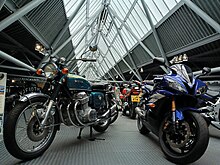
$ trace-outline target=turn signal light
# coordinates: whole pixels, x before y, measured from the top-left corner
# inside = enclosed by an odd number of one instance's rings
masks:
[[[41,69],[37,69],[36,74],[38,75],[42,75],[43,70]]]
[[[68,74],[68,68],[63,68],[62,70],[62,74]]]
[[[150,103],[147,105],[151,108],[155,108],[155,104],[151,103]]]

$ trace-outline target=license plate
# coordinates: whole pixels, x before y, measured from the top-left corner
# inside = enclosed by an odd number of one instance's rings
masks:
[[[139,95],[131,95],[131,101],[134,102],[140,102],[140,98]]]

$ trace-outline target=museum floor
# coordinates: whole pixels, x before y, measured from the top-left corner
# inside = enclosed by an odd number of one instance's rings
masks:
[[[23,162],[11,156],[7,151],[2,140],[2,137],[0,137],[0,165],[12,165],[16,164],[33,165],[168,165],[173,164],[166,159],[163,154],[158,143],[158,138],[152,134],[146,136],[142,135],[138,132],[136,124],[136,120],[132,120],[124,116],[119,116],[116,122],[111,125],[106,132],[102,134],[94,133],[96,138],[101,138],[102,140],[89,141],[89,130],[87,127],[82,134],[82,139],[80,140],[77,139],[78,129],[74,127],[67,127],[63,125],[61,128],[61,131],[58,132],[54,141],[48,150],[40,157],[31,161]],[[214,128],[210,128],[210,139],[208,148],[203,156],[197,161],[192,165],[219,165],[220,159],[220,131]]]

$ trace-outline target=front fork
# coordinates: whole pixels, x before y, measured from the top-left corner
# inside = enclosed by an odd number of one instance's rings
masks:
[[[172,103],[171,107],[172,117],[172,124],[174,132],[176,132],[176,129],[178,129],[179,123],[177,119],[176,121],[176,104],[175,99],[176,98],[172,97]]]
[[[176,103],[174,97],[172,97],[172,104],[171,108],[172,114],[172,123],[175,124],[176,122]]]
[[[58,84],[55,89],[50,98],[50,100],[48,106],[47,105],[45,116],[40,125],[41,125],[42,129],[44,127],[47,120],[50,114],[51,110],[52,107],[54,103],[56,98],[59,93],[61,87],[61,83],[58,83]]]

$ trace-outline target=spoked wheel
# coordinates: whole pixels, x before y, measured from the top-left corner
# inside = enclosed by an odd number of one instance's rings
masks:
[[[37,157],[44,153],[49,146],[52,142],[55,136],[57,130],[55,126],[54,127],[55,121],[55,117],[51,114],[46,122],[45,128],[40,128],[40,123],[43,119],[43,115],[45,108],[44,104],[46,100],[45,98],[36,98],[30,100],[31,104],[28,102],[20,102],[11,110],[5,123],[4,124],[4,132],[3,134],[5,145],[10,154],[19,159],[26,160],[32,159]]]
[[[184,120],[179,122],[178,126],[175,127],[176,130],[174,130],[173,125],[169,117],[165,118],[165,119],[162,123],[159,133],[159,139],[162,150],[166,156],[169,160],[175,163],[180,164],[184,162],[185,164],[190,163],[191,163],[197,160],[203,155],[207,148],[209,140],[209,134],[207,124],[203,117],[200,114],[188,111],[184,113]]]

